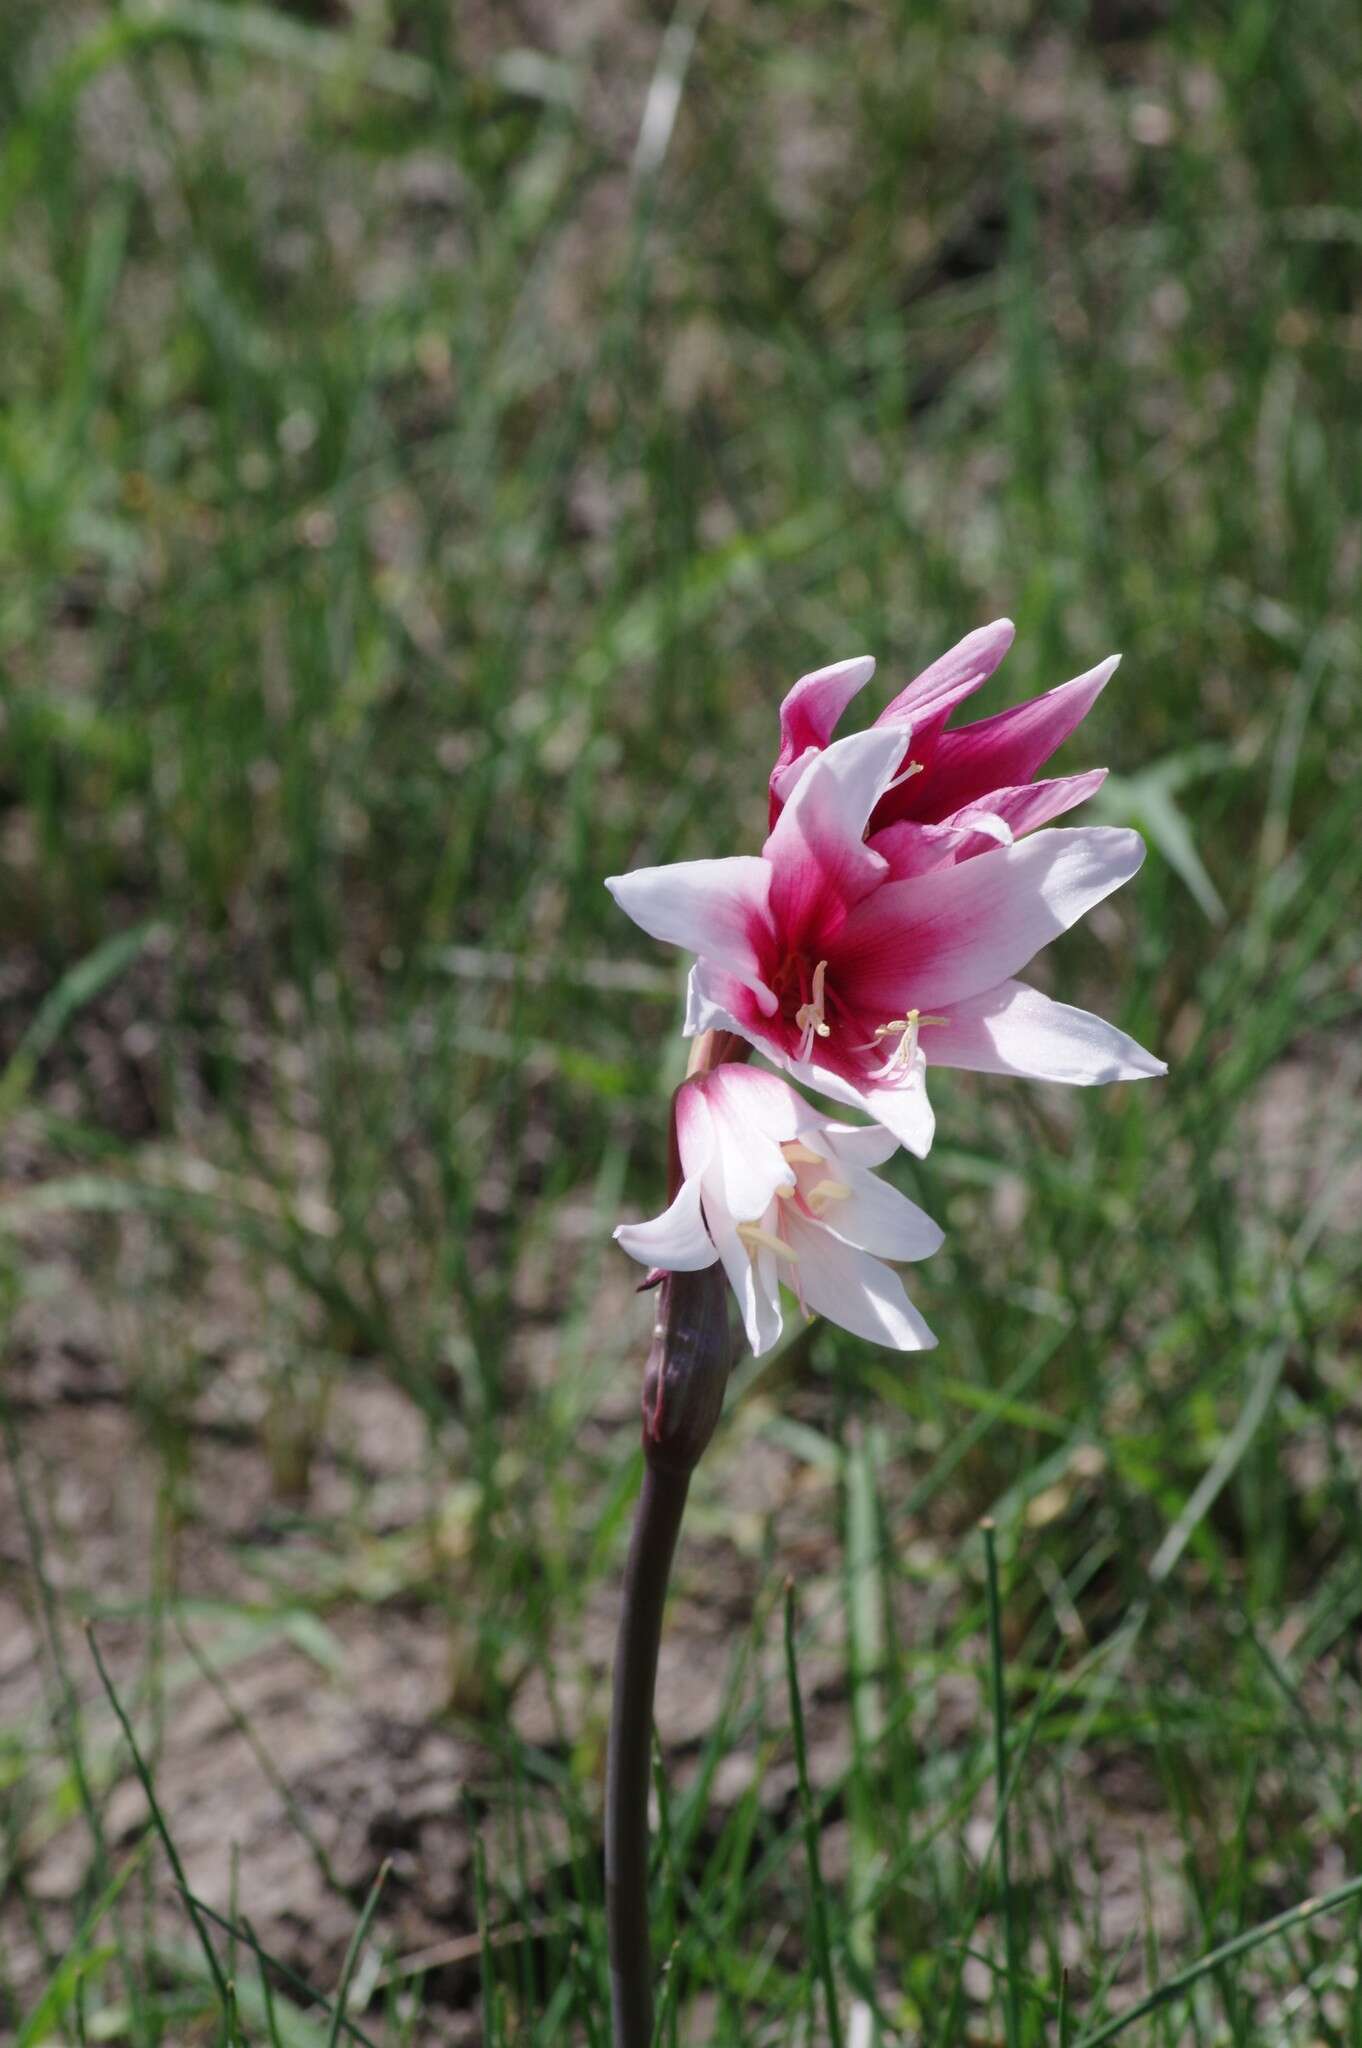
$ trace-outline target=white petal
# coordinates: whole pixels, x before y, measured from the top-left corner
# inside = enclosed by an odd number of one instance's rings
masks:
[[[776,1049],[761,1049],[796,1080],[836,1102],[870,1114],[868,1096],[865,1090],[832,1070],[810,1061],[799,1061]]]
[[[904,1351],[933,1348],[937,1341],[906,1295],[898,1275],[871,1255],[841,1243],[820,1227],[796,1215],[786,1223],[792,1246],[798,1255],[800,1280],[807,1306],[856,1335]]]
[[[880,1125],[854,1125],[831,1122],[822,1122],[809,1128],[815,1149],[829,1150],[840,1162],[849,1166],[870,1169],[886,1163],[899,1148],[897,1139]]]
[[[725,1139],[721,1126],[726,1123],[740,1139],[755,1130],[777,1145],[793,1139],[802,1120],[808,1116],[807,1105],[781,1076],[742,1062],[725,1062],[703,1077],[706,1093],[721,1144]]]
[[[713,1129],[714,1155],[705,1175],[706,1201],[719,1200],[733,1222],[756,1222],[770,1210],[778,1186],[794,1184],[794,1173],[780,1150],[782,1140],[794,1137],[798,1116],[798,1100],[788,1086],[774,1075],[729,1062],[688,1085],[703,1090]]]
[[[771,870],[765,861],[749,855],[640,869],[607,879],[606,886],[621,908],[651,937],[680,947],[730,972],[754,991],[765,1015],[773,1014],[779,1005],[759,975],[755,939],[768,923]]]
[[[671,1204],[661,1215],[644,1223],[619,1225],[613,1234],[622,1249],[645,1266],[672,1271],[699,1271],[715,1263],[717,1251],[705,1228],[701,1208],[701,1191],[698,1179],[687,1179]]]
[[[682,1035],[692,1038],[709,1029],[725,1029],[741,1034],[741,1028],[731,1013],[714,992],[715,978],[708,974],[703,963],[697,962],[690,970],[687,981],[685,1014]]]
[[[927,1214],[900,1191],[870,1173],[840,1161],[840,1177],[851,1190],[849,1197],[828,1204],[819,1220],[838,1240],[879,1257],[899,1261],[919,1260],[934,1255],[944,1242],[944,1232]]]
[[[1014,979],[966,1002],[951,1005],[948,1023],[923,1034],[930,1063],[1080,1085],[1087,1085],[1159,1076],[1167,1072],[1166,1065],[1113,1025],[1088,1012],[1052,1000],[1040,992]]]
[[[914,1056],[908,1079],[895,1085],[867,1086],[864,1100],[869,1114],[886,1128],[915,1157],[926,1158],[934,1139],[935,1117],[927,1092],[925,1056],[920,1045]]]
[[[754,1318],[755,1336],[749,1331],[749,1343],[754,1357],[761,1356],[778,1342],[783,1333],[783,1314],[780,1292],[781,1266],[771,1252],[762,1247],[753,1263],[753,1287],[758,1309]]]
[[[919,1047],[910,1082],[895,1085],[855,1084],[823,1066],[791,1060],[778,1049],[762,1045],[761,1049],[800,1082],[835,1101],[860,1110],[892,1136],[895,1146],[902,1145],[919,1157],[926,1157],[931,1145],[936,1123],[925,1085],[925,1060]],[[757,1044],[754,1034],[746,1033]]]
[[[754,1357],[759,1357],[777,1342],[784,1329],[775,1271],[775,1259],[768,1253],[760,1252],[754,1261],[728,1218],[710,1212],[710,1227],[727,1276],[737,1298],[746,1336]]]
[[[686,1080],[676,1092],[673,1112],[678,1150],[683,1176],[703,1186],[704,1178],[714,1159],[717,1140],[701,1076]]]

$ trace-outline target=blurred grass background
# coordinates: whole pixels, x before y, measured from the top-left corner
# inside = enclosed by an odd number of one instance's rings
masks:
[[[879,701],[965,630],[1007,611],[1019,637],[981,712],[1124,651],[1119,674],[1064,760],[1113,766],[1098,814],[1143,828],[1153,851],[1139,880],[1047,958],[1048,986],[1116,1018],[1171,1061],[1168,1083],[1087,1094],[945,1077],[933,1157],[895,1169],[949,1235],[913,1285],[942,1348],[906,1365],[820,1327],[737,1378],[729,1420],[697,1483],[664,1662],[658,1721],[669,1774],[657,1873],[665,2041],[1033,2044],[1084,2039],[1219,1943],[1362,1870],[1358,1309],[1362,452],[1362,19],[1332,4],[840,5],[831,0],[490,6],[417,0],[27,6],[0,4],[0,1318],[4,1324],[1,2017],[21,2041],[327,2041],[347,1944],[386,1858],[392,1867],[344,1994],[373,2040],[605,2041],[598,1835],[609,1624],[638,1463],[634,1403],[646,1322],[608,1228],[658,1204],[682,976],[608,902],[603,873],[756,844],[780,696],[798,672],[864,649],[880,656]],[[1127,2027],[1130,2043],[1362,2043],[1355,1903],[1248,1947]],[[230,1998],[177,1895],[80,1626],[91,1620],[138,1741]],[[1001,1871],[980,1516],[1001,1546],[1010,1869]],[[807,1862],[779,1636],[783,1576],[794,1574],[819,1859]],[[811,1886],[825,1895],[837,1999],[811,1946]]]

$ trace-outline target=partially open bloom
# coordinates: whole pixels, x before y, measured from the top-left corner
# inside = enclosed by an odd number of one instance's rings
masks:
[[[937,1063],[1078,1084],[1158,1075],[1164,1066],[1123,1033],[1096,1017],[1053,1001],[1013,978],[1042,948],[1137,871],[1145,850],[1136,832],[1113,828],[1056,829],[1018,840],[1002,811],[967,804],[947,822],[897,821],[867,841],[867,829],[904,774],[905,727],[882,724],[813,752],[801,768],[759,856],[703,860],[635,871],[606,882],[623,909],[650,935],[694,952],[686,1030],[735,1029],[798,1080],[865,1111],[919,1156],[927,1153],[935,1126],[925,1087],[926,1064]]]
[[[1085,717],[1118,664],[1118,656],[1034,699],[953,731],[945,728],[957,707],[989,680],[1012,644],[1014,627],[1002,618],[970,634],[900,692],[875,721],[877,727],[901,732],[901,760],[866,825],[871,845],[896,825],[910,823],[925,829],[928,842],[959,843],[972,817],[981,812],[1003,820],[1016,838],[1085,801],[1105,780],[1105,768],[1036,782],[1034,775]],[[781,749],[770,778],[770,825],[774,824],[808,766],[829,745],[843,710],[874,673],[874,658],[860,656],[802,676],[787,695],[780,710]],[[985,851],[986,838],[970,850]]]
[[[820,1117],[780,1076],[729,1062],[685,1082],[677,1093],[674,1117],[683,1183],[666,1212],[649,1222],[617,1227],[614,1237],[641,1264],[673,1272],[698,1271],[721,1262],[738,1298],[749,1343],[755,1356],[771,1348],[782,1332],[781,1282],[793,1292],[806,1314],[817,1313],[872,1341],[906,1351],[933,1347],[935,1340],[885,1259],[914,1260],[930,1256],[942,1243],[942,1233],[925,1213],[870,1171],[892,1154],[896,1141],[880,1129],[842,1125]]]

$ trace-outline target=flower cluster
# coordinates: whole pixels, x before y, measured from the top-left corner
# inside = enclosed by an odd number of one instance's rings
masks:
[[[731,1062],[684,1083],[675,1106],[682,1184],[662,1217],[615,1232],[624,1249],[654,1269],[691,1272],[720,1261],[738,1297],[753,1352],[766,1351],[781,1333],[780,1282],[787,1283],[804,1309],[904,1351],[935,1341],[884,1260],[924,1258],[941,1242],[935,1224],[870,1172],[901,1144],[922,1157],[934,1138],[926,1068],[939,1064],[1085,1085],[1161,1074],[1164,1065],[1103,1019],[1054,1001],[1015,977],[1042,948],[1138,871],[1145,850],[1136,832],[1106,827],[1039,830],[1097,790],[1106,770],[1038,780],[1037,771],[1082,720],[1117,664],[1115,658],[1021,706],[951,730],[951,714],[996,670],[1014,635],[1005,619],[972,634],[901,692],[869,729],[836,739],[838,719],[875,669],[869,657],[846,661],[801,678],[780,707],[780,750],[770,778],[770,829],[761,853],[636,870],[606,882],[617,902],[647,934],[693,953],[685,1030],[732,1032],[800,1083],[873,1119],[870,1128],[827,1122],[778,1076]]]

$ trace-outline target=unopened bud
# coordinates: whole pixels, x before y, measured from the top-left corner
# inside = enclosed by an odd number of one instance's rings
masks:
[[[679,1475],[691,1472],[711,1439],[721,1413],[732,1357],[726,1282],[722,1266],[717,1261],[705,1270],[666,1273],[655,1291],[656,1319],[643,1385],[643,1444],[647,1461],[657,1469]]]

